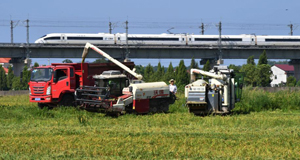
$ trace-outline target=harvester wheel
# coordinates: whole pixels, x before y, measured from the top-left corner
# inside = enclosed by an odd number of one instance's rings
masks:
[[[158,111],[157,107],[155,106],[150,106],[149,111],[151,113],[157,113]]]
[[[162,106],[162,111],[165,113],[169,112],[169,104],[167,103],[163,103]]]
[[[59,104],[61,106],[74,106],[74,100],[73,96],[69,95],[67,95],[63,96],[63,97]]]

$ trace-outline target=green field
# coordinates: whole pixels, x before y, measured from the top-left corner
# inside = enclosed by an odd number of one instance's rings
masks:
[[[181,95],[181,99],[171,106],[170,113],[166,114],[144,115],[125,115],[118,118],[109,117],[99,113],[94,113],[88,112],[74,108],[58,108],[51,110],[41,110],[33,103],[29,103],[28,95],[21,96],[12,96],[0,97],[0,159],[114,159],[299,159],[300,155],[300,110],[290,110],[278,109],[256,112],[243,112],[243,114],[237,114],[226,116],[209,116],[201,117],[188,113],[187,109],[183,106],[184,100]],[[241,106],[245,106],[249,107],[247,102],[238,105],[239,111]]]

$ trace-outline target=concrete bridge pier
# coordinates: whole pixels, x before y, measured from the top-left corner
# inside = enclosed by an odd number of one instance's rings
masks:
[[[291,59],[289,62],[289,64],[294,66],[294,75],[297,81],[300,80],[300,59]]]
[[[15,76],[20,76],[23,69],[26,64],[29,67],[31,63],[31,59],[17,58],[11,58],[10,63],[14,64],[13,65],[13,71]]]

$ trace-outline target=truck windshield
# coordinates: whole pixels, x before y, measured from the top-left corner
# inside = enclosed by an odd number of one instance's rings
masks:
[[[53,69],[49,68],[36,68],[32,70],[31,75],[31,81],[49,81],[51,79],[52,75]]]

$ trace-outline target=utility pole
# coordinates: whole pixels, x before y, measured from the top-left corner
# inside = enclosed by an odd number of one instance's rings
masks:
[[[26,20],[27,36],[27,42],[26,40],[28,46],[29,44],[29,19]]]
[[[205,24],[201,23],[201,28],[200,26],[201,30],[201,34],[204,35],[204,25]]]
[[[19,21],[16,21],[16,23],[14,26],[14,22],[12,19],[10,23],[11,27],[10,25],[11,29],[11,43],[13,43],[13,29],[18,25]]]
[[[14,29],[13,24],[13,22],[12,19],[10,23],[11,27],[11,42],[13,45],[13,27]]]
[[[221,37],[222,25],[221,20],[218,25],[217,25],[219,29],[218,28],[219,32],[219,37],[218,44],[219,52],[218,63],[216,64],[223,64],[222,53],[221,46],[222,48],[222,38]]]
[[[109,22],[109,31],[110,35],[112,32],[112,24],[113,23]]]
[[[27,41],[26,50],[26,59],[24,61],[25,65],[26,63],[28,67],[30,66],[31,62],[30,57],[29,42],[29,19],[27,19],[26,22],[27,34],[27,38],[26,43]]]
[[[27,36],[27,42],[26,40],[27,44],[27,48],[26,46],[27,53],[26,58],[29,58],[29,19],[26,20]]]
[[[290,34],[292,37],[293,33],[293,24],[289,24],[288,26],[290,27]]]
[[[125,22],[126,26],[126,52],[125,61],[129,61],[129,55],[128,42],[128,21]]]

